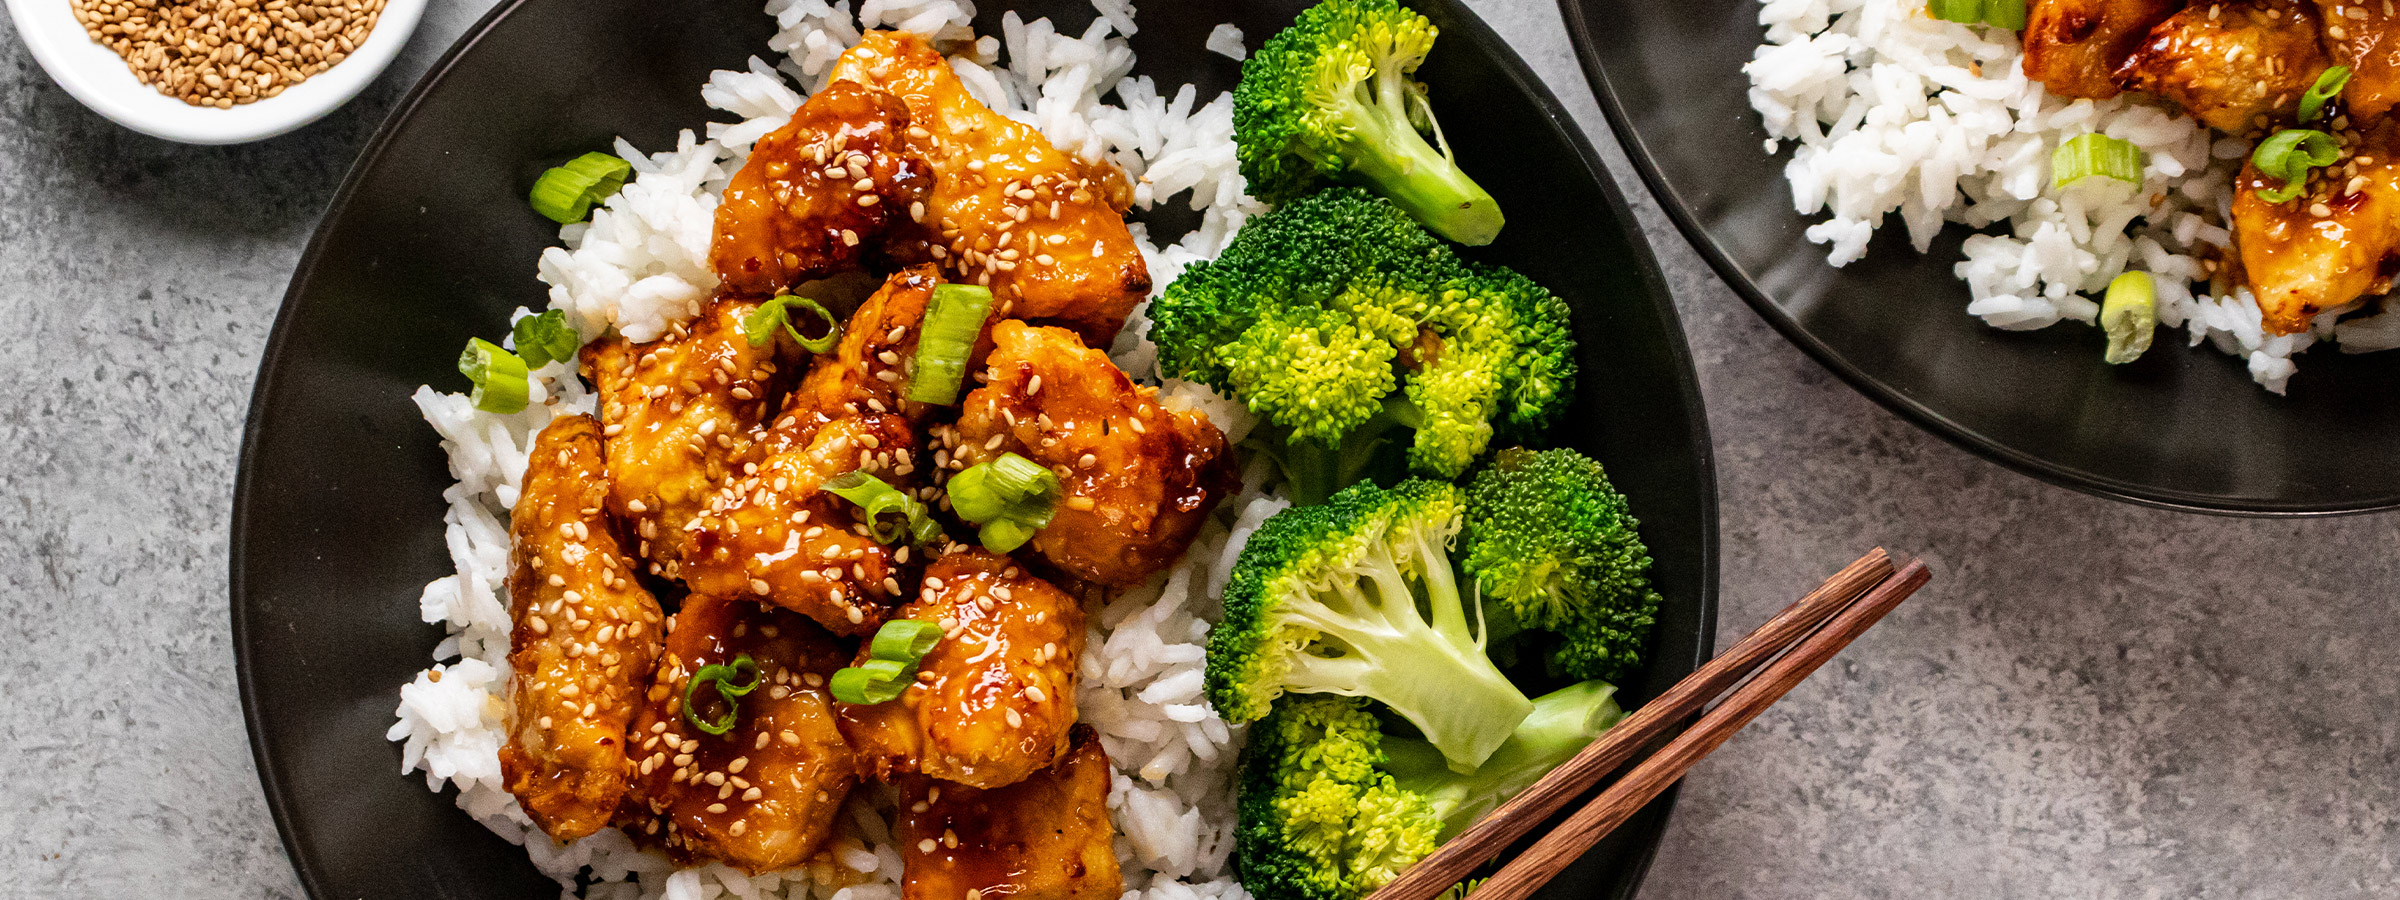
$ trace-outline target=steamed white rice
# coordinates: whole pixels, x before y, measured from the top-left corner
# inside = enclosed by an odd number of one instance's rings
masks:
[[[716,283],[706,259],[717,196],[757,139],[782,124],[864,29],[887,28],[922,33],[953,49],[952,66],[978,98],[1088,159],[1113,161],[1136,179],[1135,205],[1145,209],[1184,194],[1202,217],[1198,229],[1162,249],[1135,225],[1155,284],[1165,286],[1191,261],[1214,257],[1257,205],[1247,197],[1234,158],[1229,95],[1202,102],[1189,84],[1169,91],[1133,74],[1134,8],[1123,0],[1093,0],[1099,17],[1079,35],[1006,14],[1000,35],[973,36],[969,0],[862,0],[858,9],[817,0],[769,0],[779,30],[768,46],[782,56],[714,74],[700,90],[709,104],[739,120],[684,132],[674,148],[646,154],[621,140],[616,148],[637,174],[585,224],[568,225],[538,263],[551,300],[588,340],[613,327],[632,340],[648,340],[695,314]],[[439,435],[458,483],[446,492],[449,549],[458,571],[427,584],[420,601],[423,618],[450,633],[433,651],[436,663],[403,688],[390,739],[403,743],[403,773],[422,771],[429,789],[456,786],[458,805],[481,824],[517,844],[570,895],[597,898],[899,900],[900,858],[884,814],[890,799],[871,786],[853,794],[846,827],[816,862],[751,878],[718,863],[680,870],[661,853],[641,851],[616,828],[561,846],[536,829],[503,787],[497,752],[505,737],[508,633],[506,521],[533,437],[554,415],[592,411],[593,399],[563,363],[540,369],[527,411],[507,416],[477,411],[465,396],[420,387],[414,398]],[[1117,771],[1110,799],[1129,900],[1232,900],[1247,896],[1227,871],[1232,827],[1230,764],[1240,736],[1202,698],[1203,640],[1222,586],[1247,535],[1286,501],[1261,489],[1267,470],[1253,465],[1242,493],[1228,501],[1177,566],[1112,602],[1094,622],[1081,672],[1080,719],[1096,728]],[[1244,407],[1194,385],[1167,381],[1162,398],[1172,406],[1201,408],[1237,443],[1253,423]],[[1138,311],[1111,351],[1124,370],[1158,383],[1144,316]],[[1227,25],[1211,34],[1206,48],[1239,58],[1241,34]]]
[[[2129,269],[2153,273],[2161,326],[2186,329],[2189,341],[2245,358],[2254,381],[2279,394],[2295,370],[2292,357],[2319,341],[2336,341],[2346,353],[2400,348],[2400,313],[2336,322],[2351,306],[2319,315],[2308,332],[2281,337],[2263,333],[2258,308],[2247,290],[2217,278],[2214,290],[2200,260],[2227,252],[2233,177],[2251,147],[2242,139],[2217,136],[2187,116],[2125,96],[2103,101],[2059,99],[2022,74],[2017,32],[1932,19],[1921,0],[1761,0],[1765,40],[1745,68],[1750,98],[1770,135],[1767,152],[1794,145],[1786,171],[1798,212],[1821,219],[1805,232],[1837,267],[1861,258],[1875,229],[1894,212],[1921,253],[1946,222],[1984,230],[1966,239],[1956,273],[1971,289],[1967,312],[2000,329],[2038,329],[2069,319],[2090,325],[2098,314],[2096,299],[2115,276]],[[2143,185],[2089,177],[2062,191],[2051,189],[2051,155],[2062,142],[2093,131],[2132,142],[2145,153]]]

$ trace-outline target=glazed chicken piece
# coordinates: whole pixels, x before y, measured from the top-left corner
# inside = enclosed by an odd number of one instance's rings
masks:
[[[1085,617],[1078,601],[1003,557],[964,548],[927,566],[920,596],[898,612],[901,617],[937,623],[945,635],[920,661],[918,679],[896,700],[876,705],[842,704],[842,725],[869,776],[888,781],[912,772],[972,787],[995,788],[1018,782],[1049,766],[1064,750],[1075,718],[1076,665],[1085,641]]]
[[[761,457],[760,438],[774,398],[796,380],[801,351],[786,335],[754,347],[742,333],[741,320],[758,306],[754,302],[720,297],[689,324],[679,324],[661,340],[635,345],[613,336],[591,343],[583,352],[584,374],[596,387],[605,426],[610,511],[635,526],[639,552],[658,574],[676,578],[691,551],[688,525],[729,477]]]
[[[1123,890],[1106,803],[1110,782],[1109,761],[1090,727],[1073,730],[1073,747],[1052,766],[1017,784],[994,790],[982,790],[917,778],[904,783],[898,830],[903,856],[904,900],[954,900],[977,897],[1016,900],[1115,900]]]
[[[848,661],[849,653],[813,622],[795,614],[748,601],[693,594],[677,614],[652,683],[630,733],[638,773],[632,796],[635,810],[649,813],[639,831],[686,862],[712,858],[752,874],[787,868],[817,853],[856,778],[856,763],[835,722],[825,680]],[[744,654],[756,663],[756,687],[728,704],[713,682],[691,687],[690,678],[710,666],[731,666]],[[732,722],[724,734],[708,734],[693,721],[720,723],[729,715]],[[747,669],[727,676],[734,687],[746,683]],[[691,719],[682,710],[688,692],[696,707]]]
[[[743,169],[730,181],[717,212],[710,261],[726,290],[761,298],[804,281],[855,269],[880,243],[887,228],[925,198],[933,179],[923,160],[905,148],[909,109],[892,94],[837,80],[810,98],[785,126],[757,140]]]
[[[2304,0],[2230,0],[2194,4],[2160,22],[2116,72],[2117,83],[2126,90],[2152,92],[2176,103],[2206,125],[2232,134],[2262,133],[2274,122],[2290,120],[2299,99],[2329,63],[2317,40],[2318,25],[2314,9]]]
[[[987,383],[967,396],[951,437],[949,466],[955,471],[1013,451],[1047,467],[1059,476],[1065,495],[1049,525],[1038,532],[1028,546],[1049,565],[1080,580],[1115,587],[1135,586],[1180,556],[1217,502],[1238,487],[1229,449],[1221,433],[1200,412],[1173,412],[1158,404],[1155,389],[1136,385],[1100,351],[1088,348],[1071,332],[1005,320],[992,328],[996,348],[987,360]]]
[[[905,400],[919,335],[919,328],[939,277],[935,266],[923,265],[895,273],[853,313],[833,354],[815,359],[801,385],[785,408],[785,414],[814,414],[825,420],[854,415],[894,413],[921,420],[933,407]]]
[[[938,261],[959,281],[992,287],[998,315],[1071,328],[1098,347],[1113,340],[1133,306],[1147,296],[1152,282],[1122,216],[1132,196],[1122,173],[1109,164],[1087,164],[1055,147],[1036,129],[998,114],[971,97],[941,54],[914,33],[870,32],[837,62],[831,77],[897,93],[908,105],[919,150],[937,174],[914,248],[898,243],[886,249],[897,258]]]
[[[2121,93],[2114,74],[2154,27],[2183,5],[2181,0],[2029,0],[2027,24],[2023,32],[2023,72],[2055,93],[2068,98],[2106,99]]]
[[[812,426],[796,417],[781,419],[765,443],[787,447],[758,462],[755,473],[731,477],[687,528],[689,555],[681,567],[684,580],[694,592],[755,598],[806,615],[839,635],[873,633],[903,595],[898,573],[909,552],[905,544],[896,550],[878,542],[858,516],[859,506],[821,487],[826,480],[859,469],[897,486],[905,486],[914,471],[915,431],[899,416],[868,414]]]
[[[2248,283],[2260,307],[2265,328],[2276,335],[2303,332],[2313,317],[2367,295],[2389,290],[2394,274],[2400,274],[2400,126],[2386,120],[2363,135],[2342,131],[2343,157],[2339,164],[2312,172],[2307,191],[2294,200],[2275,204],[2257,195],[2260,190],[2282,187],[2283,181],[2263,174],[2248,161],[2236,181],[2232,211],[2235,240]]]
[[[2395,16],[2395,8],[2378,0],[2314,0],[2324,27],[2324,46],[2330,51],[2333,63],[2350,67],[2352,74],[2340,97],[2352,119],[2361,123],[2380,117],[2400,101],[2400,16]]]
[[[530,818],[555,840],[572,841],[609,824],[624,796],[632,769],[623,738],[660,646],[662,615],[656,600],[634,580],[634,561],[623,555],[611,526],[602,513],[605,491],[600,423],[578,414],[555,419],[536,438],[511,520],[511,728],[499,754],[505,783]]]

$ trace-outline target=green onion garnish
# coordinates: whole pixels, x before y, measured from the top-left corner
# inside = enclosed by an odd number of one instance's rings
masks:
[[[762,681],[762,674],[756,661],[747,654],[740,654],[729,664],[712,664],[704,666],[687,680],[682,703],[682,716],[693,728],[712,735],[724,735],[732,729],[738,717],[738,699],[756,689]],[[703,683],[713,685],[725,705],[724,715],[714,719],[703,719],[697,712],[697,690]],[[729,679],[746,676],[747,683],[735,684]]]
[[[800,346],[815,354],[830,353],[837,344],[841,331],[840,325],[832,313],[817,300],[788,293],[780,294],[745,316],[740,326],[752,347],[764,346],[773,339],[774,331],[779,325]],[[826,325],[823,336],[812,339],[805,336],[791,323],[789,309],[797,307],[813,314]]]
[[[553,361],[570,361],[580,344],[575,331],[566,325],[563,310],[549,310],[542,313],[522,318],[515,323],[512,330],[516,351],[530,369],[537,369]]]
[[[2151,274],[2141,271],[2126,271],[2112,280],[2105,293],[2098,321],[2107,337],[2107,348],[2104,359],[2109,364],[2124,364],[2137,359],[2150,346],[2157,319],[2155,305],[2155,287]]]
[[[909,667],[895,660],[871,659],[859,665],[844,668],[834,673],[829,684],[831,693],[838,702],[871,705],[892,701],[904,693],[914,676]]]
[[[1929,0],[1927,11],[1931,17],[1946,21],[1974,24],[1982,22],[1984,11],[1984,0]]]
[[[956,402],[967,363],[994,298],[988,288],[972,285],[942,284],[935,287],[922,322],[907,399],[918,402],[946,405]]]
[[[527,406],[529,395],[528,369],[524,360],[513,353],[481,338],[471,338],[459,359],[458,368],[472,383],[471,401],[478,410],[505,414],[519,412]]]
[[[536,213],[563,224],[583,221],[589,215],[592,206],[605,200],[621,188],[632,168],[625,160],[609,154],[591,152],[545,171],[536,181],[528,196]]]
[[[1051,521],[1063,489],[1056,475],[1048,469],[1012,452],[960,472],[948,482],[947,489],[952,509],[963,518],[980,525],[980,540],[986,549],[1000,554],[1015,550]]]
[[[2025,0],[1986,0],[1982,16],[1983,23],[2006,29],[2019,30],[2026,26],[2027,18],[2027,6]]]
[[[888,545],[906,538],[920,545],[936,539],[942,534],[922,503],[863,470],[854,470],[824,481],[821,488],[857,505],[876,540]]]
[[[2311,129],[2284,129],[2262,140],[2250,160],[2265,175],[2283,181],[2283,186],[2273,189],[2259,189],[2256,195],[2272,203],[2281,203],[2294,199],[2305,191],[2308,173],[2314,168],[2329,165],[2339,159],[2339,145],[2329,133]]]
[[[2332,66],[2323,71],[2313,85],[2300,98],[2298,106],[2298,118],[2304,122],[2313,119],[2323,110],[2327,103],[2341,92],[2351,77],[2352,69],[2344,66]]]
[[[2063,142],[2053,155],[2053,187],[2062,188],[2088,177],[2096,176],[2105,177],[2138,185],[2142,182],[2143,161],[2141,151],[2131,142],[2096,133],[2089,133]]]
[[[933,622],[911,619],[894,619],[883,624],[870,643],[870,658],[895,660],[914,665],[942,638],[941,628]]]

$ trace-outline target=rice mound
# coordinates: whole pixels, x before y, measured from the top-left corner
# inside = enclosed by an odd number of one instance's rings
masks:
[[[754,57],[745,71],[716,71],[701,89],[707,104],[740,120],[682,133],[673,149],[646,154],[620,139],[615,150],[635,168],[633,178],[586,223],[568,224],[538,262],[550,298],[587,341],[613,327],[630,340],[651,340],[696,314],[717,283],[706,259],[718,196],[758,138],[781,126],[864,29],[888,28],[924,34],[951,52],[951,65],[977,98],[1088,160],[1111,160],[1134,179],[1136,208],[1150,208],[1185,193],[1202,224],[1173,244],[1156,247],[1139,223],[1133,227],[1156,285],[1165,286],[1191,261],[1213,258],[1259,205],[1247,196],[1234,157],[1230,95],[1201,102],[1189,84],[1165,94],[1150,78],[1133,76],[1134,9],[1123,0],[1093,0],[1099,16],[1080,36],[1006,13],[1000,35],[974,36],[970,0],[863,0],[855,14],[847,1],[770,0],[765,11],[777,20],[774,63]],[[891,841],[888,792],[870,784],[854,792],[836,836],[818,857],[795,869],[751,877],[718,863],[682,869],[613,828],[563,846],[533,826],[503,785],[497,752],[506,736],[509,631],[507,511],[514,505],[532,437],[556,415],[593,412],[594,400],[567,363],[537,369],[527,410],[506,416],[476,410],[465,395],[420,387],[413,398],[441,438],[456,484],[446,491],[446,540],[457,571],[427,584],[420,601],[423,620],[447,627],[430,667],[403,688],[388,739],[402,743],[402,774],[421,771],[432,791],[453,785],[459,808],[527,853],[571,897],[613,900],[744,898],[899,900],[901,855]],[[1248,896],[1227,870],[1233,826],[1230,768],[1240,737],[1202,698],[1203,641],[1234,560],[1252,530],[1289,502],[1263,489],[1269,470],[1257,463],[1176,566],[1112,602],[1092,623],[1078,697],[1081,720],[1097,729],[1115,770],[1109,801],[1129,900],[1237,900]],[[1196,385],[1157,378],[1146,318],[1138,309],[1110,351],[1122,369],[1162,388],[1162,403],[1202,410],[1237,443],[1254,423],[1242,405]],[[1220,25],[1207,48],[1233,57],[1241,52],[1239,31]]]
[[[1795,145],[1785,170],[1799,214],[1825,217],[1805,231],[1838,267],[1861,258],[1875,229],[1896,211],[1918,253],[1947,222],[1983,231],[1967,238],[1955,274],[1970,286],[1969,312],[1995,328],[2038,329],[2066,320],[2094,323],[2106,284],[2127,269],[2153,273],[2160,325],[2186,329],[2190,345],[2205,343],[2246,360],[2252,379],[2279,395],[2296,369],[2292,357],[2320,341],[2335,341],[2347,353],[2400,348],[2400,312],[2336,322],[2356,304],[2319,315],[2306,333],[2266,335],[2249,291],[2214,275],[2201,260],[2230,253],[2232,181],[2251,147],[2239,138],[2217,136],[2190,117],[2126,96],[2100,101],[2058,98],[2023,74],[2016,32],[1931,19],[1922,0],[1761,0],[1765,40],[1745,67],[1751,104],[1764,120],[1769,154],[1788,141]],[[2051,157],[2062,142],[2093,131],[2131,142],[2144,152],[2143,184],[2088,177],[2062,190],[2052,190]]]

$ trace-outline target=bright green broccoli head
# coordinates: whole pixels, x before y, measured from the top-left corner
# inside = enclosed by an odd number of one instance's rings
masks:
[[[1287,693],[1361,696],[1377,700],[1414,724],[1453,764],[1471,768],[1489,755],[1531,710],[1531,702],[1485,657],[1483,641],[1452,575],[1448,549],[1464,510],[1463,492],[1447,483],[1413,479],[1388,490],[1366,482],[1344,490],[1322,505],[1290,508],[1272,517],[1249,539],[1232,572],[1224,595],[1225,615],[1210,633],[1205,678],[1212,703],[1230,722],[1248,722],[1266,715],[1275,699]]]
[[[1490,243],[1504,221],[1495,201],[1459,169],[1445,143],[1438,149],[1426,140],[1425,130],[1441,141],[1424,85],[1410,77],[1432,48],[1439,31],[1424,18],[1390,0],[1328,0],[1306,10],[1244,63],[1242,79],[1236,87],[1234,113],[1238,161],[1252,195],[1276,204],[1316,189],[1329,179],[1365,185],[1390,198],[1433,231],[1470,246]]]
[[[1398,789],[1383,768],[1378,721],[1361,699],[1330,695],[1293,695],[1274,703],[1272,713],[1252,727],[1239,764],[1238,820],[1233,861],[1246,890],[1261,900],[1350,900],[1370,893],[1432,850],[1442,823],[1423,798]]]
[[[1573,450],[1502,450],[1470,482],[1462,564],[1486,596],[1497,599],[1528,628],[1552,633],[1555,644],[1549,658],[1552,670],[1565,677],[1619,679],[1636,666],[1660,599],[1649,583],[1650,558],[1625,499],[1609,482],[1600,464]]]

